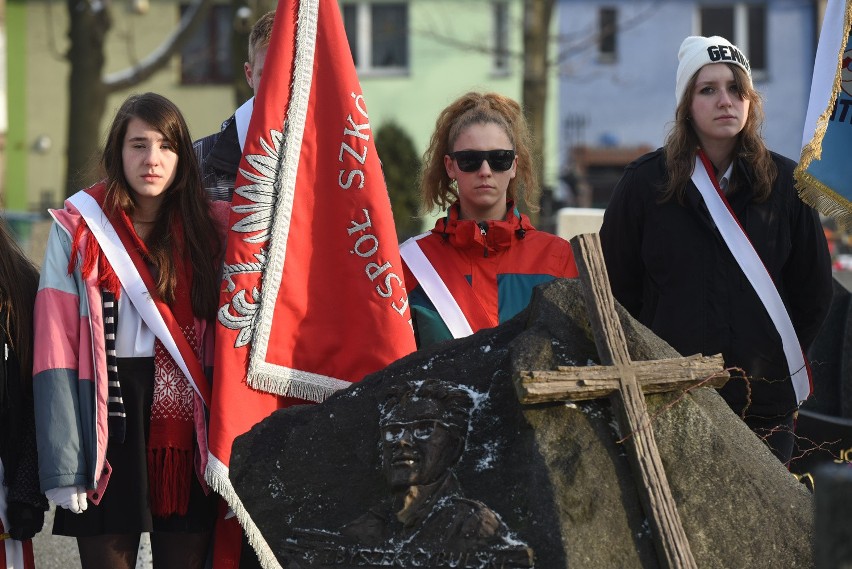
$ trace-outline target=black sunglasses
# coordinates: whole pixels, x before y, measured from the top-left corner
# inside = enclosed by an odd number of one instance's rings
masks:
[[[449,153],[449,156],[455,160],[460,170],[464,172],[475,172],[481,167],[483,160],[487,161],[489,166],[493,171],[502,172],[510,169],[513,163],[515,156],[515,150],[490,150],[486,151],[466,150]]]

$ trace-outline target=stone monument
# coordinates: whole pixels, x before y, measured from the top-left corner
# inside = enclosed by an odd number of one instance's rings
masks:
[[[504,325],[411,354],[318,405],[289,408],[273,414],[235,442],[230,477],[247,511],[276,558],[264,561],[265,567],[455,567],[460,568],[515,567],[607,569],[663,567],[626,448],[634,433],[623,431],[608,400],[521,404],[515,384],[526,370],[553,370],[563,366],[586,367],[601,364],[579,280],[559,280],[538,288],[528,309]],[[696,565],[703,569],[812,567],[813,496],[778,461],[711,388],[693,387],[688,391],[645,395],[659,456]],[[631,362],[681,357],[616,305]],[[399,406],[394,401],[426,398],[415,389],[432,384],[462,391],[469,400],[461,414],[427,401]],[[394,455],[394,443],[427,444],[435,435],[444,438],[439,460],[422,458],[430,451]],[[440,480],[423,474],[427,469],[442,473]],[[442,520],[435,529],[430,527],[430,515]]]

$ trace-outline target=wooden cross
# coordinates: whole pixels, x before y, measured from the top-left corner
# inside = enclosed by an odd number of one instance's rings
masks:
[[[614,407],[620,417],[621,431],[630,434],[632,463],[639,476],[637,482],[643,506],[651,524],[657,552],[662,567],[692,569],[697,567],[662,465],[643,394],[683,389],[699,384],[720,388],[728,379],[721,355],[707,357],[695,356],[646,362],[631,362],[623,329],[616,312],[598,234],[583,234],[571,240],[597,349],[603,366],[575,367],[560,366],[556,371],[522,371],[516,385],[521,403],[530,403],[561,400],[583,400],[610,395]]]

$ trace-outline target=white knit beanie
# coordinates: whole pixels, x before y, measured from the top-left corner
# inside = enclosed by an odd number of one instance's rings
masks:
[[[751,83],[751,70],[750,65],[744,54],[735,46],[726,39],[720,36],[705,37],[701,36],[689,36],[682,42],[678,55],[679,62],[676,83],[676,105],[679,106],[688,82],[703,66],[712,63],[731,63],[737,65],[745,70]]]

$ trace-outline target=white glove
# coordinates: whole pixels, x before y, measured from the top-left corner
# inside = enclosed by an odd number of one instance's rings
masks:
[[[67,509],[76,514],[81,513],[87,509],[88,504],[86,490],[81,486],[65,486],[48,490],[44,495],[57,506],[62,508]]]

